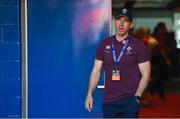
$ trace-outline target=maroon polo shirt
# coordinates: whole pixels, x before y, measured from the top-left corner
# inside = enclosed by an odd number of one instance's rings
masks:
[[[118,57],[120,53],[122,48],[127,40],[127,38],[122,41],[123,42],[118,42],[114,35],[103,40],[100,44],[97,50],[96,55],[96,59],[103,61],[103,64],[105,72],[105,89],[104,102],[114,101],[115,100],[128,96],[134,95],[138,87],[140,79],[141,79],[141,74],[137,64],[145,62],[149,60],[148,53],[148,51],[146,47],[141,41],[130,36],[130,37],[127,48],[126,49],[119,63],[118,64],[118,69],[120,70],[120,74],[121,80],[119,81],[112,81],[112,70],[116,69],[115,68],[114,61],[112,55],[112,39],[114,39],[114,45],[116,53],[116,58]]]

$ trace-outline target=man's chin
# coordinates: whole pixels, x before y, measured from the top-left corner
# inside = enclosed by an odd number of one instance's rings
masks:
[[[127,33],[124,33],[120,32],[122,33],[117,33],[117,35],[123,36]]]

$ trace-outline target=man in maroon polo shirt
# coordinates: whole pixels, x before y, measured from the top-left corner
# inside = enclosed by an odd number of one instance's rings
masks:
[[[133,22],[131,11],[125,8],[121,8],[116,15],[115,26],[116,32],[114,36],[108,37],[103,40],[100,44],[97,50],[93,69],[90,78],[89,82],[89,86],[85,103],[85,106],[88,111],[91,112],[93,103],[93,99],[92,94],[96,87],[98,83],[102,66],[104,67],[105,73],[105,88],[104,101],[102,106],[103,110],[103,117],[107,117],[111,118],[116,117],[137,117],[138,115],[140,98],[148,84],[150,79],[150,64],[148,55],[148,51],[144,44],[139,40],[132,37],[129,32],[133,25],[132,20]]]

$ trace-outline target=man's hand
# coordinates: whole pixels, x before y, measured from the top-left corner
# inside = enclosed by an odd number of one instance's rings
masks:
[[[93,70],[92,70],[89,82],[89,86],[86,99],[85,103],[85,107],[87,111],[91,112],[93,107],[93,99],[92,94],[94,90],[95,90],[98,83],[100,77],[100,73],[102,66],[103,62],[100,60],[95,59],[94,66],[93,65]]]
[[[93,100],[92,95],[88,94],[90,95],[87,95],[85,103],[85,107],[87,111],[91,112],[93,107]]]

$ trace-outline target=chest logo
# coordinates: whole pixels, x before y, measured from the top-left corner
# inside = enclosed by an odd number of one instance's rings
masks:
[[[108,44],[105,49],[107,50],[111,48]]]
[[[132,54],[132,48],[129,46],[126,50],[125,54]]]

